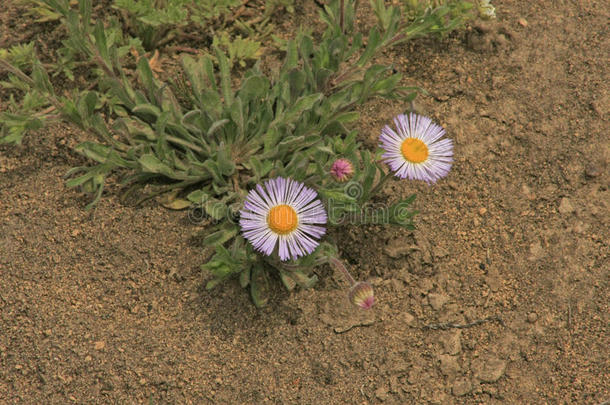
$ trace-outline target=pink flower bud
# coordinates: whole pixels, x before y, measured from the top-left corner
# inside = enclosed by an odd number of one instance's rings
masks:
[[[357,282],[350,290],[349,295],[349,299],[351,303],[363,309],[369,309],[373,306],[375,301],[373,289],[369,283],[365,282]]]
[[[330,172],[332,176],[336,181],[341,182],[345,182],[351,177],[354,172],[354,168],[352,164],[349,160],[342,158],[335,160],[332,166]]]

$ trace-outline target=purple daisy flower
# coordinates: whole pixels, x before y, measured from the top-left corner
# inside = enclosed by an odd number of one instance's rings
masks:
[[[317,240],[325,234],[325,229],[322,225],[327,223],[327,215],[321,201],[317,199],[317,193],[303,184],[294,180],[279,177],[267,181],[249,192],[243,208],[240,212],[240,224],[244,237],[253,245],[255,249],[267,255],[272,255],[279,240],[279,256],[282,261],[293,259],[312,253],[319,244]]]
[[[429,183],[434,183],[439,179],[447,175],[452,165],[453,143],[452,139],[439,139],[445,134],[445,130],[440,126],[434,123],[430,118],[412,113],[408,115],[398,115],[394,120],[398,133],[386,125],[383,129],[380,138],[381,146],[386,152],[381,156],[399,178],[405,178],[425,181]]]

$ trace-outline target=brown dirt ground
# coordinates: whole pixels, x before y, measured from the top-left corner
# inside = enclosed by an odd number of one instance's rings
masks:
[[[443,40],[419,40],[383,55],[406,75],[405,83],[420,85],[431,93],[418,99],[419,108],[443,124],[456,143],[456,163],[448,178],[433,187],[409,182],[392,182],[383,190],[388,199],[417,192],[418,230],[410,233],[385,226],[347,227],[333,232],[358,277],[374,282],[378,303],[372,313],[356,313],[347,306],[343,280],[326,272],[315,289],[287,294],[277,283],[269,306],[258,311],[236,282],[206,292],[205,276],[198,267],[205,259],[194,235],[200,228],[187,220],[186,212],[167,211],[154,202],[135,208],[119,203],[120,188],[112,186],[93,213],[84,211],[86,197],[66,187],[62,177],[70,167],[85,163],[71,148],[85,135],[60,124],[27,137],[21,147],[0,147],[0,403],[265,403],[340,404],[344,403],[597,404],[610,400],[609,320],[609,138],[608,9],[606,1],[495,1],[498,21],[477,25]],[[360,131],[363,141],[373,148],[381,127],[406,106],[378,101],[364,106]],[[7,45],[24,32],[44,33],[18,14],[20,9],[4,1],[0,13],[0,41]],[[306,22],[316,7],[302,0],[296,18]],[[462,329],[436,330],[425,326],[446,322],[475,325]]]

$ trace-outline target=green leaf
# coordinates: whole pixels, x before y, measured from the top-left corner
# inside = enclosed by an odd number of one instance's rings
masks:
[[[295,103],[295,104],[286,111],[283,116],[283,122],[289,122],[293,121],[301,115],[302,115],[304,111],[309,110],[319,101],[323,98],[323,94],[319,93],[314,93],[316,94],[307,95],[300,97]]]
[[[343,124],[345,124],[356,121],[360,118],[360,113],[356,111],[351,111],[349,112],[345,112],[338,115],[334,118],[337,121]]]
[[[235,169],[235,165],[232,159],[230,151],[228,149],[218,150],[217,157],[217,166],[219,171],[222,176],[227,177],[232,175]]]
[[[211,136],[225,125],[231,121],[228,119],[223,119],[221,120],[215,121],[210,127],[207,132],[206,136],[211,138]]]
[[[220,278],[216,278],[211,280],[206,283],[206,289],[209,290],[213,289],[213,288],[224,281],[224,279]]]
[[[363,193],[361,201],[367,201],[369,197],[369,192],[370,192],[377,173],[377,169],[376,165],[372,164],[370,154],[365,162],[365,170],[363,178],[362,185]]]
[[[139,163],[143,172],[151,173],[160,174],[166,175],[171,178],[174,178],[174,171],[167,165],[159,160],[155,155],[151,154],[145,154],[138,159],[138,163]]]
[[[212,60],[208,55],[204,55],[201,60],[203,66],[203,70],[206,74],[208,84],[211,86],[214,93],[218,92],[218,88],[216,84],[216,81],[214,73],[214,68]]]
[[[383,65],[376,64],[371,66],[366,70],[363,81],[367,87],[372,85],[374,83],[380,79],[378,78],[390,69],[390,67]]]
[[[193,204],[189,201],[184,199],[178,198],[176,198],[169,202],[163,203],[162,204],[163,207],[173,210],[183,210],[190,207]]]
[[[208,193],[203,190],[197,190],[192,192],[187,195],[187,199],[192,202],[198,204],[202,204],[206,202],[210,197]]]
[[[318,279],[316,275],[314,273],[314,275],[310,277],[308,276],[300,270],[296,270],[291,272],[291,277],[298,283],[300,287],[307,289],[312,287],[317,283]]]
[[[270,152],[274,149],[277,144],[277,143],[281,137],[281,134],[277,127],[270,127],[265,135],[263,136],[264,140],[264,148],[265,152]]]
[[[98,97],[96,93],[92,91],[88,91],[85,96],[84,99],[84,103],[87,109],[88,115],[92,115],[95,110],[98,101]]]
[[[243,104],[241,99],[238,95],[233,103],[230,108],[230,113],[232,121],[237,125],[238,133],[236,139],[243,139],[245,135],[244,131],[245,131],[245,121],[244,117]]]
[[[147,59],[145,57],[141,57],[138,62],[138,66],[137,66],[140,77],[147,92],[149,97],[154,100],[157,91],[157,87],[155,84],[155,80],[151,69]]]
[[[259,264],[253,265],[250,283],[250,291],[252,300],[256,307],[260,308],[265,306],[268,302],[269,288],[267,275],[265,270],[263,266]]]
[[[238,232],[238,227],[230,224],[226,225],[217,231],[212,233],[205,238],[203,242],[207,245],[210,246],[220,245],[228,241],[234,237]]]
[[[220,75],[220,81],[222,94],[224,99],[225,105],[230,106],[233,102],[233,92],[231,86],[231,81],[229,64],[227,59],[225,55],[219,48],[215,47],[215,52],[218,63]]]
[[[255,156],[252,156],[249,161],[249,164],[256,178],[257,182],[261,180],[262,178],[266,176],[273,167],[273,162],[268,160],[261,162],[259,158]]]
[[[415,199],[416,195],[414,194],[391,205],[388,210],[389,214],[389,222],[393,224],[401,226],[408,229],[414,229],[414,226],[412,222],[412,218],[418,211],[411,210],[409,207]]]
[[[285,79],[290,86],[291,98],[295,99],[303,94],[306,90],[307,81],[306,83],[307,78],[303,71],[295,68],[287,73]]]
[[[280,270],[279,275],[280,273],[280,278],[287,290],[292,291],[296,286],[296,281],[291,277],[289,272],[285,272]]]
[[[251,266],[241,271],[239,278],[239,281],[242,288],[243,288],[247,287],[250,283],[251,270]]]
[[[358,66],[363,67],[373,57],[377,50],[381,42],[381,36],[377,28],[373,27],[369,33],[367,46],[357,63]]]
[[[93,35],[95,39],[95,44],[98,51],[103,61],[109,69],[112,67],[112,63],[110,59],[108,48],[107,39],[103,24],[99,19],[95,26],[93,31]]]
[[[54,95],[54,90],[47,73],[40,62],[36,59],[33,65],[32,70],[32,77],[34,81],[35,86],[39,89],[43,90],[50,95]]]
[[[90,22],[92,10],[92,1],[90,0],[79,0],[79,12],[81,16],[82,20],[84,24],[89,24]]]
[[[290,40],[287,45],[286,50],[286,55],[282,69],[285,72],[297,67],[298,63],[298,59],[297,42],[294,40]]]
[[[238,93],[238,96],[246,103],[253,101],[257,101],[262,98],[266,97],[269,91],[270,85],[269,79],[264,76],[260,75],[251,76],[244,80]]]
[[[35,117],[25,116],[7,113],[0,113],[0,144],[20,144],[27,131],[39,129],[43,127],[43,121]],[[9,135],[1,136],[7,133]]]
[[[94,177],[95,173],[91,172],[89,172],[84,175],[66,181],[66,187],[71,188],[82,185]]]
[[[228,208],[225,204],[218,200],[213,198],[209,198],[204,204],[204,209],[207,215],[216,220],[221,220],[226,218],[228,212]]]
[[[157,107],[151,104],[139,104],[133,108],[132,111],[134,114],[146,122],[151,123],[156,122],[161,114],[161,110]]]
[[[80,153],[89,158],[100,163],[105,163],[111,148],[107,146],[87,141],[88,142],[83,142],[76,146],[75,149],[78,153]]]
[[[320,145],[316,147],[317,150],[328,154],[332,156],[332,155],[336,154],[335,153],[332,148],[322,145]]]
[[[402,77],[399,73],[378,81],[371,87],[371,91],[375,93],[379,92],[381,94],[388,94],[395,91],[396,87],[400,81]]]

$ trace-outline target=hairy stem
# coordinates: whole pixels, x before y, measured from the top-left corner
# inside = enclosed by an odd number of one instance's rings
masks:
[[[345,11],[345,7],[344,0],[341,0],[340,3],[340,29],[342,34],[344,34],[344,25]]]
[[[342,273],[349,283],[352,286],[356,284],[356,280],[353,277],[349,272],[343,262],[336,258],[329,255],[328,260],[329,264],[334,268],[339,270]]]
[[[0,70],[2,69],[7,71],[15,75],[32,87],[32,88],[36,88],[34,80],[27,75],[21,70],[8,62],[0,58]],[[61,110],[63,108],[63,104],[56,98],[54,94],[50,93],[46,93],[51,103],[57,110]]]
[[[379,181],[376,186],[372,189],[370,193],[369,198],[372,197],[381,190],[381,189],[386,182],[392,175],[391,171],[388,171],[388,173],[384,174]]]

